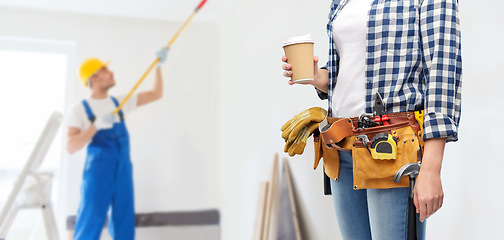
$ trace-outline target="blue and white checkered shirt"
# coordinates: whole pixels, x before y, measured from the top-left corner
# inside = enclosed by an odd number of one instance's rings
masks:
[[[374,0],[370,8],[367,28],[365,69],[366,85],[366,113],[372,113],[375,93],[380,93],[383,98],[388,113],[413,111],[416,105],[424,103],[425,114],[423,126],[424,130],[424,139],[446,137],[448,141],[458,141],[457,133],[461,110],[461,81],[462,69],[460,36],[458,12],[458,0]],[[340,58],[337,53],[335,44],[332,38],[333,21],[348,0],[333,0],[331,7],[327,29],[330,45],[328,62],[323,68],[328,69],[329,82],[328,93],[317,91],[321,99],[328,99],[329,105],[329,112],[332,113],[332,94],[336,85]]]

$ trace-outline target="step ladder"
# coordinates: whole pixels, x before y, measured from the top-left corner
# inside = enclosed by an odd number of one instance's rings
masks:
[[[37,208],[41,209],[46,231],[47,239],[52,240],[59,240],[53,209],[50,200],[50,193],[52,178],[52,173],[39,172],[39,168],[42,163],[49,148],[57,132],[62,121],[62,114],[58,112],[54,112],[49,119],[30,156],[21,173],[18,178],[0,215],[0,240],[5,240],[8,232],[19,210],[33,208]]]

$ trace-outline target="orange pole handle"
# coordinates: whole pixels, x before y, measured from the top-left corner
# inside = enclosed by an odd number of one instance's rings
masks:
[[[114,110],[113,114],[117,114],[120,110],[129,99],[133,93],[143,81],[155,65],[159,62],[160,58],[156,58],[155,60],[150,66],[147,70],[137,82],[130,92],[128,94],[123,100],[118,107]],[[202,0],[194,11],[182,26],[172,38],[168,44],[164,49],[168,49],[173,43],[175,41],[182,31],[186,26],[203,6],[206,2],[208,0]]]

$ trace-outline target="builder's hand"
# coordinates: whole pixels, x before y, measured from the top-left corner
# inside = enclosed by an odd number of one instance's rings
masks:
[[[169,50],[169,48],[162,47],[161,49],[156,52],[156,57],[159,58],[159,63],[164,63],[167,57],[167,54]]]
[[[292,68],[291,64],[288,64],[287,61],[287,56],[284,55],[282,58],[282,61],[286,63],[282,65],[282,69],[285,70],[283,74],[286,77],[292,77]],[[318,80],[318,64],[319,58],[316,56],[314,56],[314,80],[310,82],[300,83],[298,84],[312,84]],[[291,85],[292,85],[295,83],[291,80],[289,80],[288,84]]]
[[[93,124],[98,132],[100,130],[110,129],[112,128],[114,123],[115,117],[113,113],[110,113],[103,116],[97,117],[94,122]]]
[[[445,142],[445,138],[441,138],[437,139],[428,139],[425,143],[424,154],[420,171],[417,178],[415,186],[413,191],[414,195],[414,203],[419,214],[420,212],[420,221],[422,222],[427,218],[434,214],[438,210],[440,209],[443,203],[444,193],[442,187],[440,174]]]

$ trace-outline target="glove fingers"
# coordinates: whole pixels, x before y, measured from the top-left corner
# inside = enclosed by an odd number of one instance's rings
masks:
[[[294,120],[295,119],[292,119],[290,120],[283,125],[281,129],[282,132],[290,126]]]
[[[311,134],[308,127],[305,127],[295,140],[294,143],[291,148],[290,153],[299,155],[303,154],[306,145],[306,141],[307,139]]]
[[[296,146],[294,145],[293,145],[289,148],[288,153],[290,157],[293,157],[295,154],[295,150]]]
[[[292,143],[290,147],[289,148],[288,152],[291,157],[300,152],[299,147],[303,148],[304,150],[304,146],[299,146],[300,142],[301,144],[301,139],[307,130],[306,126],[302,131],[302,134],[299,134],[294,141],[291,141]],[[302,150],[301,153],[303,152]]]
[[[289,141],[292,141],[298,134],[301,129],[306,125],[311,122],[315,122],[319,123],[323,121],[325,119],[327,111],[323,109],[318,107],[314,108],[311,108],[309,113],[310,113],[308,117],[300,120],[294,123],[293,122],[294,126],[291,128],[293,129],[289,134]]]
[[[290,147],[288,151],[288,152],[291,157],[297,154],[299,155],[303,154],[306,143],[305,143],[301,141],[297,143],[293,143]]]
[[[319,123],[325,120],[324,119],[327,113],[323,108],[318,108],[320,109],[311,110],[310,115],[309,117],[303,120],[298,122],[294,125],[293,129],[289,134],[289,141],[293,141],[299,133],[303,127],[311,122],[313,122],[317,123],[317,128]],[[314,130],[309,131],[313,133]]]
[[[282,133],[282,138],[287,139],[288,139],[294,129],[299,126],[300,121],[304,121],[306,118],[302,117],[304,118],[295,119],[297,120],[295,121]],[[302,128],[302,125],[301,126]]]
[[[319,121],[308,121],[314,118],[308,118],[303,122],[299,124],[296,128],[294,128],[289,135],[289,141],[293,141],[300,132],[304,127],[315,128],[317,128],[319,124]],[[314,129],[310,131],[311,133],[312,131],[313,133]]]
[[[288,136],[290,141],[294,140],[301,130],[311,121],[310,118],[307,118],[303,120],[296,123],[293,127],[292,132],[291,130]]]
[[[302,155],[304,151],[306,145],[307,144],[302,142],[300,143],[295,145],[296,147],[294,149],[294,154]]]
[[[306,145],[306,142],[309,137],[312,133],[312,131],[311,133],[307,127],[307,130],[305,131],[300,135],[299,142],[298,144],[303,143]]]
[[[317,128],[318,130],[319,125],[318,121],[317,123],[313,123],[313,122],[311,123],[307,126],[308,130],[308,131],[310,134],[311,135]]]
[[[286,154],[291,146],[292,146],[293,142],[286,142],[284,149],[284,151]]]
[[[327,111],[325,109],[318,107],[313,107],[303,111],[287,122],[281,127],[282,133],[282,137],[286,142],[284,149],[284,152],[288,153],[291,157],[297,155],[295,154],[301,155],[304,151],[305,145],[306,147],[306,142],[309,137],[319,127],[319,123],[323,121],[327,115]]]
[[[299,131],[303,126],[312,121],[315,122],[319,122],[323,121],[326,115],[326,110],[319,107],[313,107],[311,108],[303,111],[290,120],[282,126],[281,131],[283,131],[282,137],[285,139],[289,136],[294,129],[299,128],[295,133],[294,135],[297,135]]]

